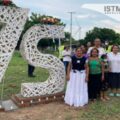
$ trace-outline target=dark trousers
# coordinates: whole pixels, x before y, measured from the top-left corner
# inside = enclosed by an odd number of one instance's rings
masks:
[[[111,89],[120,89],[120,73],[110,73],[110,76],[109,81]]]
[[[89,99],[96,99],[100,94],[102,81],[101,80],[102,75],[100,74],[94,74],[96,75],[90,74],[89,76],[88,89]]]
[[[32,76],[35,69],[35,67],[29,64],[28,65],[28,76]]]
[[[67,70],[69,62],[67,61],[63,61],[65,68],[67,74]]]
[[[110,73],[106,72],[104,74],[104,81],[102,81],[101,91],[103,91],[103,92],[108,90],[109,86],[110,86],[109,81],[109,74]]]

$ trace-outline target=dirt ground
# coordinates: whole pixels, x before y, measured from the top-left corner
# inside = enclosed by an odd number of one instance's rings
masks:
[[[109,117],[108,115],[103,117],[102,115],[100,116],[95,116],[98,117],[98,118],[92,119],[92,118],[89,118],[89,116],[85,116],[84,113],[89,113],[89,107],[82,108],[75,110],[77,109],[71,108],[63,103],[50,103],[48,104],[40,105],[27,108],[20,109],[16,111],[8,112],[4,112],[6,113],[2,112],[0,114],[0,120],[99,120],[102,118],[102,120],[106,120],[107,119],[112,120],[114,119],[110,119],[110,115]],[[115,120],[119,120],[119,115],[117,115]],[[100,119],[98,119],[99,117],[100,118]],[[91,117],[93,116],[89,115],[91,116]],[[103,119],[104,117],[105,119]]]
[[[0,114],[0,120],[68,120],[66,119],[70,120],[72,116],[72,118],[78,117],[77,116],[79,112],[79,110],[75,110],[75,109],[68,107],[70,106],[65,105],[62,103],[49,103],[51,104],[40,105],[27,108],[20,109],[16,111],[1,113]]]

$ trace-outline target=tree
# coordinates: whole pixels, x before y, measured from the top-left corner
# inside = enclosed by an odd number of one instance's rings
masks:
[[[17,7],[11,0],[0,0],[0,6],[4,6]],[[2,28],[3,27],[6,25],[4,23],[0,23],[0,31]]]
[[[41,24],[52,25],[64,25],[64,26],[66,25],[62,22],[61,21],[60,19],[52,17],[53,16],[41,15],[36,13],[32,13],[30,17],[28,18],[26,23],[24,27],[24,30],[23,30],[17,45],[16,49],[19,49],[21,41],[23,37],[23,36],[27,30],[36,24],[40,24],[43,25]],[[54,43],[55,42],[48,42],[48,40],[47,39],[43,39],[39,41],[41,42],[38,43],[38,47],[41,47],[46,48],[47,46],[51,46],[52,45],[53,47]]]
[[[0,0],[0,5],[9,6],[14,7],[18,7],[11,1],[13,0]]]
[[[85,45],[87,42],[93,42],[95,38],[100,38],[102,42],[108,41],[112,43],[113,44],[120,44],[120,34],[116,33],[114,30],[106,28],[99,28],[95,27],[94,29],[87,32],[86,35],[85,39],[84,40]]]

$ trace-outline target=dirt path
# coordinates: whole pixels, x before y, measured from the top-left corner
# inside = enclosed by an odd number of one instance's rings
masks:
[[[0,113],[0,120],[93,120],[90,117],[90,119],[87,116],[86,118],[86,114],[83,114],[87,112],[87,113],[91,112],[89,111],[89,107],[81,108],[83,109],[76,110],[62,103],[51,103],[49,104],[41,105],[28,108],[22,109],[20,109],[16,111],[4,113]],[[110,117],[112,116],[105,115],[104,117],[105,119],[103,120],[110,119],[108,120],[113,120],[113,118],[111,119]],[[114,120],[119,120],[119,115],[116,115]],[[94,120],[98,120],[100,119],[97,118],[95,119]],[[100,117],[104,118],[103,117],[102,114]],[[95,116],[98,117],[100,115]],[[92,117],[91,114],[90,116]]]
[[[18,110],[14,112],[0,113],[0,120],[71,120],[73,118],[77,118],[79,113],[80,116],[80,111],[78,110],[74,110],[73,108],[69,108],[69,106],[65,105],[62,103],[51,103],[49,104],[36,106],[28,108]]]

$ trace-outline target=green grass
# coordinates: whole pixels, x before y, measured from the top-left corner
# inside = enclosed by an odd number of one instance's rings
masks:
[[[30,82],[40,82],[44,81],[48,78],[49,72],[48,74],[47,70],[40,68],[36,68],[34,74],[35,72],[36,77],[34,78],[32,78],[28,77],[27,71],[28,67],[27,65],[28,65],[27,63],[22,57],[18,51],[17,50],[14,54],[10,63],[5,74],[4,80],[5,80],[4,90],[4,94],[3,99],[9,99],[12,94],[20,93],[21,83]],[[2,85],[0,82],[0,91],[1,93],[1,89]]]
[[[93,104],[90,104],[87,110],[85,110],[87,111],[83,113],[81,117],[80,115],[80,117],[86,120],[108,120],[106,119],[111,120],[119,120],[120,118],[120,99],[118,98],[113,98],[109,101],[104,103],[105,102],[101,102],[99,101]]]
[[[16,51],[13,56],[8,68],[5,74],[5,79],[4,94],[3,99],[10,99],[11,95],[14,94],[20,93],[21,83],[28,82],[32,82],[45,81],[47,78],[49,74],[46,70],[41,68],[37,68],[35,69],[35,73],[36,77],[34,78],[29,78],[27,75],[27,64],[25,60],[23,60],[23,59],[18,51]],[[70,114],[64,114],[66,115],[65,120],[120,120],[120,98],[114,97],[109,101],[104,103],[104,102],[97,101],[96,103],[89,104],[87,108],[79,110],[79,112],[75,113],[76,115],[74,116]],[[1,91],[1,86],[2,84],[0,82],[0,93]]]

